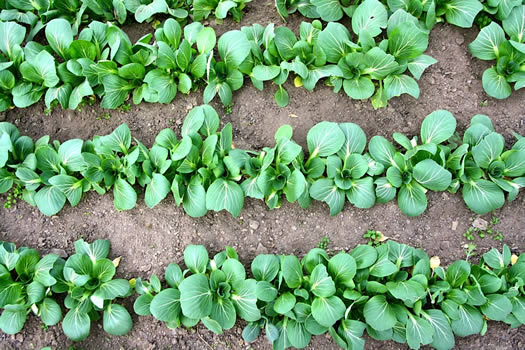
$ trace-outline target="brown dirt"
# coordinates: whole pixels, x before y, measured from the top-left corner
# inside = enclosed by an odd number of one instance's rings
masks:
[[[76,208],[67,207],[55,217],[49,218],[25,203],[20,203],[10,209],[0,209],[0,239],[37,248],[45,254],[55,247],[72,253],[75,239],[110,239],[112,244],[111,257],[123,256],[117,275],[124,278],[148,277],[153,273],[162,276],[168,263],[175,261],[181,264],[183,249],[188,244],[204,244],[213,254],[228,245],[236,248],[243,262],[248,262],[258,253],[283,253],[303,255],[326,235],[331,239],[330,250],[349,249],[364,241],[362,234],[369,228],[380,230],[393,239],[425,249],[431,255],[439,255],[443,264],[465,257],[463,233],[477,216],[466,208],[460,196],[446,193],[430,193],[428,210],[420,217],[408,218],[401,213],[394,202],[367,210],[360,210],[347,205],[342,213],[330,218],[326,205],[316,202],[306,211],[294,204],[284,203],[281,209],[269,211],[262,201],[247,199],[240,218],[234,218],[227,213],[211,213],[200,219],[189,218],[169,198],[153,209],[147,209],[140,195],[137,208],[126,212],[118,212],[113,208],[112,195],[100,196],[90,193]],[[501,101],[488,98],[481,87],[481,75],[488,64],[472,58],[466,45],[476,37],[477,29],[466,30],[447,25],[439,25],[432,31],[428,54],[440,61],[426,72],[420,81],[421,95],[418,100],[405,96],[390,101],[389,107],[375,112],[369,101],[352,101],[343,94],[333,94],[329,87],[319,86],[313,93],[286,84],[291,100],[289,107],[279,109],[272,100],[276,87],[267,84],[263,92],[259,92],[249,84],[235,94],[232,114],[225,115],[221,106],[215,105],[222,117],[222,123],[233,122],[235,145],[240,148],[259,149],[273,144],[273,135],[281,124],[291,124],[294,128],[294,139],[305,147],[306,132],[316,123],[324,120],[358,123],[369,137],[376,134],[389,137],[394,130],[413,135],[418,133],[420,124],[426,115],[437,109],[448,109],[458,118],[458,131],[463,132],[473,115],[481,113],[491,116],[497,130],[511,143],[513,131],[524,135],[525,89],[514,92],[510,99]],[[70,346],[88,349],[271,349],[263,336],[252,344],[246,344],[241,337],[242,327],[237,326],[219,337],[200,326],[193,330],[171,330],[152,318],[133,316],[134,327],[128,335],[120,337],[110,336],[104,333],[100,324],[93,324],[91,336],[83,342],[74,344],[64,336],[58,325],[43,331],[35,317],[30,317],[23,331],[15,336],[0,335],[0,349],[39,349],[45,345],[64,350]],[[203,102],[199,92],[186,97],[178,96],[171,105],[148,104],[134,105],[128,113],[112,111],[110,120],[97,118],[105,111],[97,106],[85,107],[81,112],[56,110],[51,116],[45,116],[43,103],[24,110],[16,109],[0,115],[0,119],[15,123],[22,133],[35,138],[47,135],[62,141],[72,138],[90,138],[108,133],[123,122],[128,123],[134,136],[150,147],[157,132],[168,127],[179,129],[187,110]],[[516,200],[494,214],[501,220],[497,227],[504,235],[503,242],[477,239],[478,256],[492,247],[501,248],[505,242],[516,252],[525,251],[525,197],[522,193]],[[511,329],[505,325],[490,322],[487,335],[456,339],[457,349],[525,349],[525,328]],[[242,24],[281,22],[271,3],[257,0],[247,6]],[[313,338],[310,349],[337,349],[335,343],[327,336]],[[407,345],[369,340],[366,349],[406,349]],[[127,27],[133,40],[151,30],[147,25]],[[226,20],[220,27],[212,23],[220,33],[240,26]],[[301,18],[293,15],[288,25],[297,31]],[[132,303],[130,299],[125,305],[132,311]],[[485,100],[487,107],[480,107]]]

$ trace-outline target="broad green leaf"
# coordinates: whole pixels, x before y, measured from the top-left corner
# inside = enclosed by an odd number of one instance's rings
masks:
[[[288,92],[284,89],[282,85],[280,85],[274,96],[274,98],[276,102],[279,107],[284,107],[288,106],[289,102],[289,97]]]
[[[70,339],[75,341],[79,341],[85,339],[89,335],[90,331],[91,321],[89,315],[81,312],[76,308],[68,311],[64,318],[62,322],[62,328],[66,336]]]
[[[309,343],[312,335],[307,331],[304,323],[299,323],[292,319],[289,319],[287,325],[287,334],[288,340],[293,347],[298,348],[302,348],[306,347]]]
[[[410,59],[420,56],[426,49],[428,45],[428,34],[425,33],[414,24],[410,22],[405,22],[395,27],[390,33],[388,43],[389,53],[391,54],[399,60]]]
[[[378,47],[374,47],[366,52],[362,63],[366,68],[362,70],[362,74],[368,74],[372,79],[379,80],[383,79],[398,69],[399,65],[395,60],[395,57],[387,53]],[[412,74],[417,77],[411,70]],[[419,58],[417,58],[412,61],[415,61]],[[409,64],[409,70],[410,68],[410,62]]]
[[[375,86],[370,78],[362,76],[356,79],[345,79],[343,83],[343,87],[346,94],[353,99],[368,99],[374,94],[375,90]]]
[[[231,31],[227,32],[221,36],[218,42],[218,49],[219,53],[225,64],[229,66],[236,67],[240,66],[241,64],[249,54],[251,46],[245,34],[240,31],[236,30]]]
[[[286,292],[282,294],[275,300],[275,302],[273,306],[273,310],[279,314],[283,315],[287,313],[293,309],[296,303],[296,298],[293,294],[289,292]]]
[[[448,350],[454,348],[455,342],[454,335],[449,321],[441,310],[435,309],[429,309],[422,313],[423,318],[427,320],[431,324],[434,331],[434,336],[432,341],[430,345],[439,350]]]
[[[504,321],[509,314],[513,311],[513,306],[510,301],[506,296],[498,294],[490,294],[486,296],[486,303],[480,307],[483,314],[492,320],[499,321]]]
[[[274,65],[268,66],[262,65],[258,65],[253,68],[252,73],[255,78],[256,79],[262,81],[266,81],[274,79],[276,77],[280,74],[281,70],[282,69],[278,66]]]
[[[226,210],[231,213],[234,217],[238,217],[242,209],[244,202],[244,193],[239,185],[233,181],[222,179],[216,179],[210,186],[206,194],[206,208],[209,210],[219,211]]]
[[[377,258],[377,250],[372,247],[368,245],[359,245],[351,250],[350,254],[355,260],[357,269],[363,269],[372,266],[376,262]]]
[[[503,206],[505,202],[504,193],[497,185],[490,181],[482,179],[472,180],[470,182],[463,184],[462,193],[463,198],[467,206],[476,213],[482,215],[490,212]]]
[[[256,257],[252,262],[251,266],[251,270],[254,277],[257,281],[265,281],[270,282],[274,280],[278,273],[280,269],[280,265],[278,257],[274,255],[265,254],[261,254]]]
[[[504,18],[502,22],[503,27],[505,31],[510,38],[522,44],[525,40],[525,8],[522,4],[522,6],[517,6],[513,8],[508,17]]]
[[[407,342],[411,349],[418,349],[420,345],[425,345],[430,344],[433,340],[434,330],[430,322],[420,317],[409,314],[409,317],[406,326],[406,334]]]
[[[381,136],[373,136],[370,141],[368,147],[370,154],[374,160],[382,164],[383,166],[387,167],[395,164],[394,160],[394,156],[396,152],[394,147],[391,142],[390,142],[385,138]]]
[[[426,293],[424,286],[416,281],[412,280],[407,281],[391,282],[387,282],[386,286],[391,294],[396,298],[401,300],[405,302],[414,303],[419,300],[425,297]]]
[[[474,56],[482,60],[491,60],[496,59],[499,55],[499,47],[501,43],[505,41],[505,34],[503,30],[499,24],[493,21],[486,27],[482,28],[475,40],[469,45],[469,49]]]
[[[352,29],[355,34],[360,35],[361,31],[365,31],[374,37],[380,34],[384,28],[386,28],[388,20],[388,14],[384,5],[379,0],[364,0],[355,10],[352,16]]]
[[[148,184],[146,188],[145,198],[145,202],[148,207],[152,208],[165,198],[170,191],[170,184],[164,175],[159,174],[155,172],[152,177],[151,183]]]
[[[24,306],[16,304],[18,305],[7,305],[2,312],[0,319],[0,328],[4,333],[9,334],[15,334],[21,331],[25,323],[26,319],[26,310]]]
[[[114,335],[123,335],[127,333],[131,330],[132,326],[132,320],[130,315],[128,311],[122,306],[118,304],[111,304],[104,309],[103,320],[103,325],[105,332]]]
[[[184,195],[183,202],[184,211],[191,217],[200,217],[205,215],[207,211],[206,206],[206,193],[204,188],[201,183],[195,182],[192,181],[188,186]],[[174,184],[178,180],[174,179]]]
[[[58,324],[62,318],[62,311],[58,303],[54,300],[50,298],[45,298],[39,306],[40,317],[43,323],[48,326],[52,326]]]
[[[151,301],[151,307],[150,305],[151,314],[157,319],[161,321],[167,322],[179,319],[181,316],[180,293],[177,289],[171,288],[163,289],[159,294],[155,295]]]
[[[403,75],[390,75],[384,79],[386,95],[388,99],[399,96],[403,94],[408,94],[417,99],[420,93],[419,87],[416,81],[411,77],[407,75],[401,74]]]
[[[187,317],[195,319],[200,319],[208,316],[211,312],[213,303],[211,290],[209,289],[208,280],[203,274],[196,274],[184,279],[179,286],[180,294],[180,301],[183,314]]]
[[[35,196],[35,202],[39,209],[44,215],[48,216],[52,216],[58,213],[62,209],[64,205],[66,200],[66,196],[62,193],[58,187],[54,186],[45,186],[38,191]]]
[[[438,110],[429,114],[424,120],[421,126],[421,141],[425,144],[430,143],[439,144],[448,140],[454,134],[456,127],[456,120],[453,115],[449,112],[444,110]]]
[[[67,20],[60,18],[56,18],[47,23],[45,31],[46,38],[51,47],[58,55],[64,59],[67,59],[67,51],[73,41],[73,34],[71,26]]]
[[[376,295],[367,301],[364,307],[364,311],[363,311],[366,322],[369,326],[378,331],[384,331],[390,329],[394,326],[397,321],[395,311],[393,307],[389,305],[384,295]]]
[[[427,206],[427,199],[425,193],[424,188],[413,180],[410,184],[402,185],[399,190],[397,199],[399,208],[405,215],[410,216],[417,216],[422,214],[426,210]]]
[[[309,282],[310,282],[310,289],[312,293],[318,297],[329,297],[335,294],[335,284],[331,277],[329,276],[325,265],[319,264],[314,269],[311,274]]]
[[[136,205],[137,195],[135,191],[131,185],[125,180],[119,177],[116,181],[113,188],[114,204],[115,209],[120,211],[133,209]]]
[[[483,325],[483,319],[481,313],[475,308],[469,305],[459,305],[458,311],[459,319],[451,321],[451,325],[452,329],[457,336],[464,337],[471,335],[477,334],[481,332]]]
[[[201,245],[189,245],[185,248],[184,255],[184,259],[185,263],[189,270],[196,274],[201,274],[205,273],[209,260],[208,253],[205,247]]]
[[[328,22],[332,22],[340,20],[343,16],[343,12],[342,7],[338,0],[312,0],[311,3],[315,8],[319,15],[324,21]]]
[[[95,263],[97,260],[107,258],[110,248],[110,240],[95,240],[94,242],[90,243],[85,242],[82,238],[74,242],[75,250],[76,254],[83,254],[88,255],[92,262]]]
[[[154,0],[148,4],[142,4],[138,6],[135,12],[135,19],[138,23],[142,23],[150,18],[155,14],[160,13],[164,13],[168,10],[168,6],[165,0]]]
[[[407,65],[408,69],[413,76],[417,79],[419,80],[425,70],[430,66],[438,62],[437,60],[430,56],[425,55],[421,55],[409,61]]]
[[[309,192],[311,197],[314,199],[325,202],[330,208],[330,215],[334,216],[341,212],[344,206],[345,198],[345,192],[337,187],[332,179],[321,179],[315,181],[310,188]]]
[[[289,255],[284,257],[281,263],[281,267],[283,275],[286,285],[290,288],[297,288],[301,285],[303,278],[303,274],[301,265],[297,257],[292,255]]]
[[[337,284],[342,284],[348,286],[350,286],[355,275],[357,267],[355,259],[351,255],[341,252],[331,258],[328,262],[328,272],[335,282]]]
[[[326,55],[327,62],[334,63],[338,63],[340,58],[345,56],[350,50],[349,45],[355,45],[350,40],[350,35],[345,26],[339,23],[330,22],[323,31],[319,34],[318,43]]]
[[[312,158],[317,156],[326,157],[338,152],[344,144],[346,139],[343,132],[336,123],[324,121],[315,125],[315,126],[310,129],[307,135],[307,139],[308,149]]]
[[[316,297],[313,301],[311,309],[314,318],[321,326],[328,327],[332,326],[339,320],[343,317],[346,309],[345,305],[338,296],[331,296],[326,298],[324,297]]]
[[[40,53],[33,57],[27,57],[25,61],[20,65],[20,72],[25,80],[42,85],[46,87],[54,87],[59,81],[56,71],[54,57],[47,51],[43,50]]]
[[[483,87],[486,93],[490,96],[499,99],[505,99],[511,95],[512,89],[510,85],[507,81],[506,76],[498,73],[495,67],[488,68],[483,74],[482,81]]]
[[[451,265],[447,268],[446,273],[446,280],[453,288],[462,286],[467,280],[471,270],[469,263],[463,260],[457,260]]]
[[[257,306],[256,287],[257,282],[252,279],[248,279],[243,281],[235,286],[235,291],[232,295],[231,300],[232,300],[238,315],[244,320],[248,322],[253,322],[258,320],[261,318],[261,314]]]
[[[468,28],[472,27],[474,19],[477,15],[483,8],[483,6],[480,1],[476,0],[452,0],[447,2],[445,6],[445,14],[447,22],[463,28]]]
[[[417,163],[413,170],[413,175],[415,180],[419,182],[422,186],[428,189],[435,191],[444,191],[450,186],[452,175],[449,171],[444,168],[431,159],[426,159],[418,163]]]
[[[216,42],[216,37],[215,32],[213,28],[207,27],[200,31],[197,36],[197,47],[200,54],[207,53],[211,51],[212,51],[215,46]]]
[[[26,29],[21,25],[15,22],[0,22],[0,50],[6,55],[13,61],[16,59],[15,54],[15,48],[20,46],[23,42],[25,38],[26,34]],[[47,24],[49,26],[53,21]],[[47,26],[46,31],[47,33]]]

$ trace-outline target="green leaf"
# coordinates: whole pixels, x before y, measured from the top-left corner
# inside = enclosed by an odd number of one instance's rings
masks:
[[[143,294],[138,296],[133,305],[134,312],[140,316],[149,316],[153,314],[150,310],[151,303],[154,297],[150,294]]]
[[[104,309],[103,320],[103,326],[105,331],[110,334],[115,335],[123,335],[127,333],[131,330],[132,326],[132,320],[130,315],[126,309],[122,306],[118,304],[111,304]]]
[[[451,0],[445,4],[445,14],[447,22],[463,28],[468,28],[472,27],[474,19],[477,15],[483,8],[483,6],[480,1],[476,0]]]
[[[39,209],[44,215],[48,216],[52,216],[58,213],[62,209],[64,205],[66,200],[66,196],[62,193],[58,187],[54,186],[45,186],[38,191],[35,196],[35,202]]]
[[[382,164],[383,166],[388,167],[395,164],[394,160],[394,156],[396,152],[394,147],[391,142],[390,142],[385,138],[381,136],[375,136],[371,138],[368,147],[370,154],[374,160]]]
[[[419,87],[416,81],[411,77],[407,75],[401,74],[403,75],[390,75],[384,79],[385,85],[385,89],[386,95],[388,99],[399,96],[403,94],[408,94],[417,99],[420,93]]]
[[[261,300],[267,302],[272,302],[276,298],[278,294],[278,289],[274,288],[272,284],[263,280],[264,281],[261,281],[257,282],[256,291],[255,290],[256,294],[258,300]]]
[[[438,110],[429,114],[424,120],[421,127],[421,139],[422,143],[426,144],[430,143],[439,144],[448,140],[454,134],[456,127],[456,120],[453,115],[449,112],[444,110]]]
[[[24,79],[48,87],[54,87],[59,81],[56,71],[54,57],[47,51],[43,50],[37,55],[33,57],[27,57],[25,61],[20,65],[20,72]]]
[[[276,299],[273,308],[276,313],[284,315],[293,309],[296,303],[296,298],[293,294],[289,292],[286,292],[282,294]]]
[[[96,240],[90,244],[86,242],[82,239],[80,239],[75,242],[75,252],[78,254],[83,254],[88,255],[92,262],[95,263],[97,260],[107,258],[110,248],[110,240]]]
[[[468,207],[476,213],[482,215],[490,212],[503,206],[505,202],[504,193],[497,185],[490,181],[482,179],[472,180],[470,182],[463,184],[462,193],[463,198]]]
[[[176,95],[177,91],[177,85],[171,75],[160,69],[155,69],[149,72],[148,72],[144,79],[144,82],[148,83],[149,87],[158,93],[158,102],[166,104],[172,102]]]
[[[250,43],[243,32],[236,30],[231,31],[227,32],[221,36],[218,42],[218,50],[221,57],[226,65],[233,67],[239,67],[249,54],[251,47]]]
[[[274,98],[276,102],[279,107],[286,107],[289,103],[289,96],[287,91],[280,85],[274,96]]]
[[[350,40],[350,35],[345,26],[339,23],[330,22],[323,31],[319,34],[318,41],[319,45],[326,55],[327,62],[334,63],[338,63],[341,58],[345,56],[350,50],[349,44],[354,45]]]
[[[130,91],[135,88],[135,86],[123,79],[114,74],[110,74],[102,77],[102,83],[104,87],[104,95],[103,99],[101,103],[102,108],[115,109],[122,105],[128,96]]]
[[[271,80],[278,76],[281,72],[281,68],[279,66],[275,65],[268,66],[262,65],[258,65],[253,68],[252,72],[255,79],[262,81],[266,81]]]
[[[418,349],[420,345],[425,345],[430,344],[433,340],[434,330],[430,322],[424,319],[417,316],[414,316],[409,313],[409,318],[406,325],[406,334],[407,342],[411,349]]]
[[[506,34],[510,36],[511,40],[514,40],[521,43],[525,41],[525,6],[515,6],[512,10],[508,16],[502,20],[502,24]],[[500,2],[500,6],[501,4],[504,2]]]
[[[313,294],[319,297],[329,297],[335,294],[335,284],[331,277],[329,276],[325,265],[319,264],[314,269],[311,274],[309,282],[310,282],[310,289]]]
[[[387,25],[388,19],[388,14],[384,5],[379,0],[364,0],[355,10],[352,16],[352,29],[355,34],[360,35],[361,31],[365,31],[373,37],[378,36]]]
[[[417,163],[413,170],[413,175],[415,180],[419,182],[422,186],[428,189],[435,191],[445,191],[450,185],[452,177],[452,174],[447,170],[431,159],[426,159],[418,163]]]
[[[183,199],[183,206],[185,211],[189,216],[194,217],[200,217],[205,215],[207,211],[206,206],[206,193],[204,188],[200,182],[194,182],[192,181],[186,189],[186,192]],[[177,179],[174,179],[174,183],[176,183]]]
[[[206,317],[211,313],[213,301],[212,300],[212,294],[209,288],[208,280],[203,274],[197,274],[188,277],[182,281],[179,286],[180,294],[180,301],[183,314],[187,317],[195,319],[200,319]]]
[[[89,335],[90,331],[91,321],[89,315],[86,313],[80,312],[78,308],[75,308],[68,311],[64,318],[62,322],[62,328],[66,336],[72,340],[79,341],[85,339]]]
[[[457,336],[464,337],[471,335],[477,334],[481,332],[483,325],[483,319],[481,313],[475,308],[469,305],[459,305],[458,311],[459,319],[451,321],[451,326],[454,332]]]
[[[50,298],[45,298],[39,306],[40,317],[43,323],[48,326],[52,326],[58,324],[62,317],[62,312],[60,307],[58,303],[54,300]]]
[[[309,343],[311,339],[311,333],[308,332],[304,323],[297,322],[293,319],[289,319],[287,325],[287,334],[288,340],[293,347],[298,348],[302,348],[306,347]]]
[[[406,22],[397,26],[389,33],[388,46],[390,53],[399,60],[415,58],[421,55],[427,49],[428,43],[428,35],[421,30],[414,23]]]
[[[76,109],[81,102],[82,102],[83,98],[94,94],[92,89],[87,78],[84,81],[84,82],[75,87],[68,95],[67,90],[68,85],[64,85],[62,89],[58,87],[56,92],[57,98],[60,102],[63,108],[75,109]],[[62,102],[65,102],[65,96],[61,97],[61,93],[69,96],[67,104]]]
[[[344,206],[345,198],[345,192],[337,187],[332,179],[321,179],[315,181],[310,188],[309,193],[312,198],[318,200],[325,202],[330,208],[330,215],[334,216],[341,212]]]
[[[303,278],[303,274],[301,264],[296,256],[289,255],[284,257],[281,263],[281,267],[283,275],[286,285],[290,288],[297,288],[301,286]]]
[[[354,99],[367,99],[371,97],[375,91],[375,86],[370,78],[361,76],[356,79],[345,79],[343,83],[343,87],[346,94],[350,97]]]
[[[280,269],[280,265],[279,260],[276,255],[262,254],[256,257],[252,262],[251,266],[251,270],[254,277],[257,281],[265,281],[270,282],[274,280]]]
[[[397,199],[399,208],[405,215],[410,216],[417,216],[422,214],[426,210],[427,206],[427,199],[425,193],[424,188],[413,180],[410,184],[402,185],[399,190]]]
[[[158,203],[164,199],[170,191],[170,184],[164,175],[159,174],[154,172],[151,182],[147,185],[146,189],[145,198],[145,202],[148,207],[151,208],[155,207]]]
[[[136,205],[137,195],[135,191],[131,185],[125,180],[119,177],[116,181],[113,188],[114,204],[115,209],[120,211],[133,209]]]
[[[257,306],[256,287],[257,282],[252,279],[248,279],[238,283],[235,287],[235,291],[232,295],[231,299],[233,302],[237,312],[240,317],[244,320],[248,322],[253,322],[258,320],[261,318],[261,314]]]
[[[510,301],[506,296],[498,294],[490,294],[486,296],[486,303],[480,307],[483,314],[492,320],[499,321],[504,321],[509,314],[513,311],[513,306]]]
[[[242,209],[244,202],[244,193],[239,185],[232,181],[219,178],[214,181],[210,186],[206,194],[206,209],[217,211],[226,210],[231,213],[234,217],[238,217]]]
[[[377,80],[381,80],[388,76],[399,68],[399,64],[395,61],[395,57],[387,53],[378,47],[374,47],[366,52],[362,63],[366,68],[362,72],[362,74],[369,74],[371,78]],[[417,57],[414,61],[418,59]],[[410,62],[409,67],[410,69]]]
[[[311,309],[313,317],[321,326],[328,327],[332,326],[343,317],[346,309],[345,305],[338,296],[331,296],[326,298],[324,297],[316,297],[313,301]]]
[[[372,247],[368,245],[359,245],[350,251],[350,255],[355,259],[357,269],[363,269],[372,266],[376,262],[377,258],[377,250]]]
[[[47,40],[51,47],[58,55],[64,59],[67,59],[67,51],[73,41],[73,34],[71,26],[67,20],[61,18],[57,18],[50,21],[46,26],[45,32]]]
[[[394,326],[397,321],[396,315],[393,307],[389,305],[384,295],[376,295],[367,301],[364,307],[364,316],[367,324],[374,329],[378,331],[384,331],[390,329]]]
[[[168,9],[168,6],[165,0],[154,0],[148,4],[142,4],[136,9],[135,14],[135,19],[138,23],[142,23],[150,18],[155,14],[160,13],[166,13]]]
[[[336,0],[311,0],[311,5],[315,6],[316,11],[317,11],[322,19],[327,22],[332,22],[340,20],[343,16],[343,12],[341,4]],[[286,13],[287,15],[287,10]]]
[[[357,267],[355,259],[351,255],[341,252],[331,258],[328,262],[328,272],[335,282],[337,284],[342,284],[346,286],[350,286],[354,282],[351,280],[355,277]]]
[[[499,99],[505,99],[511,95],[512,89],[505,76],[498,73],[495,67],[491,67],[486,70],[483,74],[482,79],[483,87],[486,93],[490,96]]]
[[[421,55],[411,60],[407,65],[408,69],[413,76],[417,79],[419,80],[421,77],[424,71],[430,66],[438,62],[437,60],[430,56],[425,55]]]
[[[25,323],[26,319],[26,308],[22,305],[6,305],[0,317],[0,327],[4,333],[11,334],[15,334],[21,331]]]
[[[186,265],[193,273],[197,274],[201,274],[205,273],[208,263],[209,259],[207,251],[205,247],[201,245],[189,245],[185,248],[184,255],[184,260]]]
[[[0,50],[6,55],[13,61],[16,59],[15,54],[15,48],[20,47],[24,40],[26,35],[26,29],[18,23],[14,22],[0,22]],[[49,26],[53,21],[47,24]],[[47,33],[47,26],[46,31]]]
[[[346,139],[344,134],[336,123],[323,121],[325,122],[318,123],[310,129],[307,135],[307,143],[311,158],[318,156],[325,157],[332,155],[339,151],[345,142]]]
[[[387,282],[386,286],[391,294],[396,298],[405,302],[414,303],[419,300],[425,297],[426,293],[424,286],[416,281],[412,280],[407,281],[391,282]]]
[[[429,344],[433,347],[439,350],[448,350],[454,348],[455,342],[454,335],[449,321],[441,310],[435,309],[429,309],[422,312],[422,316],[430,323],[434,331],[434,336],[432,342]]]
[[[499,48],[500,44],[506,40],[504,31],[499,24],[493,21],[489,25],[482,28],[475,40],[469,45],[469,49],[474,56],[482,60],[492,60],[496,59],[499,55]]]
[[[149,308],[153,316],[157,319],[161,321],[168,322],[172,321],[177,320],[181,317],[181,308],[180,299],[181,293],[177,289],[171,288],[163,289],[159,294],[155,295],[151,301],[151,305]]]
[[[446,280],[451,286],[453,288],[459,287],[463,285],[467,280],[471,270],[469,263],[463,260],[457,260],[451,265],[447,268],[446,273]]]
[[[208,53],[208,52],[212,51],[216,44],[216,38],[215,31],[212,29],[214,28],[206,27],[198,33],[197,38],[197,47],[200,54]]]

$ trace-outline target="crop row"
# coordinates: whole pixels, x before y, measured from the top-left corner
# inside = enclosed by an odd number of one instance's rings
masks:
[[[120,259],[108,260],[110,241],[100,240],[90,243],[80,240],[75,243],[75,253],[65,260],[54,254],[41,256],[35,249],[17,248],[13,243],[0,242],[0,327],[5,333],[14,334],[22,330],[28,315],[31,311],[48,327],[60,323],[65,335],[77,342],[88,337],[92,324],[102,317],[104,331],[114,335],[124,335],[132,329],[132,319],[126,308],[117,303],[117,299],[131,297],[134,289],[138,295],[133,307],[136,314],[153,317],[165,323],[169,328],[192,327],[201,323],[214,333],[221,334],[235,325],[238,319],[248,322],[241,335],[248,342],[255,341],[263,329],[274,349],[305,348],[313,336],[328,333],[337,344],[345,349],[363,349],[365,329],[371,338],[407,343],[412,350],[428,344],[437,349],[453,349],[455,336],[483,335],[487,329],[487,320],[501,321],[515,327],[525,324],[525,258],[513,255],[506,244],[501,252],[494,248],[484,254],[478,266],[462,259],[445,268],[439,266],[439,257],[431,258],[422,250],[392,241],[379,246],[359,245],[347,253],[343,251],[331,256],[324,249],[314,248],[301,260],[292,255],[259,255],[251,262],[250,279],[234,248],[228,247],[210,259],[204,246],[188,245],[184,252],[185,271],[176,262],[168,265],[165,274],[166,287],[155,274],[148,279],[114,279]],[[57,302],[64,293],[66,313],[62,319],[62,306]]]
[[[411,138],[396,132],[392,137],[400,147],[396,148],[390,141],[380,135],[370,138],[366,154],[367,136],[357,124],[322,121],[310,129],[307,135],[307,153],[292,139],[293,131],[289,125],[280,126],[275,135],[275,146],[258,151],[250,151],[233,148],[232,125],[227,123],[219,132],[220,119],[216,111],[208,104],[191,109],[184,121],[179,139],[172,129],[164,129],[158,134],[152,147],[148,148],[136,139],[132,146],[132,136],[127,125],[123,124],[110,134],[87,141],[72,139],[61,144],[45,136],[35,142],[27,136],[22,136],[14,125],[7,122],[0,123],[0,193],[8,192],[14,185],[23,188],[23,199],[48,216],[60,212],[67,200],[73,207],[79,203],[84,193],[93,190],[101,194],[112,190],[116,210],[128,210],[136,207],[137,189],[145,189],[144,201],[149,208],[154,207],[171,193],[177,205],[182,205],[186,213],[193,217],[203,216],[210,210],[226,210],[236,217],[241,213],[245,197],[263,199],[270,209],[279,208],[284,197],[306,209],[314,199],[325,202],[330,208],[330,215],[339,214],[347,200],[358,208],[370,208],[376,203],[386,203],[397,197],[398,206],[404,214],[416,217],[427,209],[427,190],[461,192],[466,205],[477,214],[484,214],[504,206],[506,193],[509,201],[514,200],[525,183],[525,138],[516,134],[517,142],[506,151],[504,137],[495,131],[490,119],[482,114],[474,116],[462,139],[455,133],[456,121],[451,113],[441,110],[429,114],[422,123],[419,142],[417,136]]]
[[[262,90],[266,81],[272,81],[278,88],[274,98],[280,107],[289,103],[288,93],[283,86],[291,73],[295,75],[295,84],[312,91],[321,78],[336,92],[342,90],[353,99],[371,99],[374,108],[385,107],[389,99],[406,93],[418,99],[420,92],[417,81],[428,67],[437,61],[431,57],[423,54],[427,47],[429,32],[436,20],[422,20],[401,8],[389,7],[396,10],[389,13],[384,5],[377,0],[366,0],[353,10],[352,33],[341,23],[331,22],[324,27],[318,20],[301,23],[299,39],[288,27],[262,26],[257,24],[224,33],[217,41],[214,30],[196,22],[182,27],[175,19],[169,19],[152,34],[146,35],[133,44],[125,33],[113,24],[93,21],[76,35],[78,29],[63,18],[55,18],[44,25],[48,46],[30,40],[35,34],[16,22],[0,22],[1,50],[3,61],[0,65],[0,112],[14,106],[24,108],[44,99],[48,109],[60,104],[64,108],[77,108],[84,99],[94,96],[102,98],[102,108],[119,108],[131,95],[133,103],[150,102],[170,103],[180,91],[183,95],[204,86],[204,102],[209,103],[217,94],[225,106],[232,105],[232,93],[243,86],[245,77],[249,77],[255,88]],[[513,88],[520,89],[525,83],[525,5],[514,6],[502,23],[503,29],[495,22],[482,29],[478,37],[470,46],[472,53],[480,59],[491,60],[497,59],[497,65],[490,68],[483,74],[483,85],[490,95],[499,98],[509,97]],[[466,26],[466,22],[450,18],[446,13],[447,20],[457,25]]]

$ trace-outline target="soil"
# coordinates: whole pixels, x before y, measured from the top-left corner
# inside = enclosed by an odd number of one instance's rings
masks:
[[[460,196],[447,193],[430,193],[428,210],[420,217],[408,218],[401,213],[395,202],[361,211],[347,204],[342,213],[330,218],[326,205],[316,201],[307,211],[285,201],[281,209],[270,211],[262,201],[247,199],[240,217],[234,218],[226,212],[211,213],[200,219],[190,218],[169,198],[152,210],[146,207],[141,196],[135,209],[119,213],[113,208],[112,195],[100,196],[90,192],[75,209],[68,206],[55,217],[46,217],[27,203],[17,203],[12,209],[0,209],[0,239],[36,248],[45,254],[55,247],[73,253],[73,242],[81,237],[89,241],[102,238],[111,240],[111,257],[123,256],[117,275],[122,278],[149,277],[152,273],[162,276],[169,262],[181,263],[184,247],[189,244],[204,244],[213,255],[228,244],[236,249],[245,264],[260,253],[282,253],[303,255],[327,235],[331,250],[348,250],[365,241],[361,236],[369,229],[379,230],[392,239],[425,249],[430,256],[439,256],[443,265],[465,257],[463,233],[478,216],[466,208]],[[427,53],[440,61],[425,72],[420,81],[421,95],[418,101],[407,95],[391,100],[387,108],[375,111],[369,101],[354,101],[342,94],[336,94],[320,83],[313,93],[286,83],[291,102],[287,108],[280,108],[272,101],[276,87],[267,84],[263,93],[248,84],[234,95],[234,104],[231,114],[226,114],[220,104],[214,104],[224,123],[233,123],[235,147],[253,149],[273,145],[273,135],[281,124],[292,124],[296,141],[305,147],[307,131],[319,121],[354,122],[361,126],[368,136],[379,135],[390,137],[395,130],[410,135],[418,134],[420,125],[425,116],[437,109],[447,109],[456,116],[461,134],[474,114],[490,115],[497,130],[504,135],[508,143],[513,142],[512,131],[525,135],[525,88],[515,92],[507,100],[495,100],[484,94],[480,77],[489,64],[472,57],[466,46],[477,36],[477,29],[462,29],[448,25],[437,25],[432,32]],[[122,123],[127,123],[135,137],[150,147],[158,131],[170,127],[179,129],[188,110],[202,103],[201,92],[179,97],[170,105],[144,104],[132,107],[129,112],[110,111],[111,119],[100,118],[105,111],[97,105],[84,107],[81,112],[57,109],[49,116],[45,116],[43,102],[23,110],[16,109],[0,115],[0,119],[15,123],[23,134],[36,138],[46,135],[61,141],[107,134]],[[242,324],[217,337],[200,325],[192,330],[171,330],[151,317],[133,316],[134,328],[127,336],[117,337],[104,333],[100,324],[93,323],[90,337],[81,343],[73,343],[64,336],[59,325],[43,330],[35,317],[30,317],[23,331],[15,336],[0,335],[0,349],[39,349],[46,346],[63,350],[72,345],[77,349],[272,349],[263,336],[250,345],[241,338]],[[514,253],[525,251],[525,196],[521,193],[517,199],[494,213],[499,219],[497,229],[503,233],[503,241],[477,238],[477,258],[492,247],[500,248],[506,243]],[[525,328],[511,329],[506,324],[490,322],[487,335],[456,339],[457,349],[525,349]],[[255,0],[247,5],[241,25],[282,23],[271,2]],[[309,349],[339,349],[329,336],[313,337]],[[367,340],[366,349],[406,349],[407,345]],[[133,41],[152,29],[148,24],[126,27]],[[211,22],[218,34],[241,26],[228,20],[220,25]],[[303,18],[292,15],[287,25],[297,32]],[[124,303],[131,312],[133,298]]]

